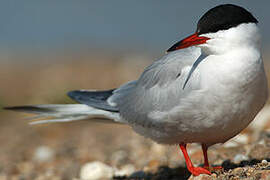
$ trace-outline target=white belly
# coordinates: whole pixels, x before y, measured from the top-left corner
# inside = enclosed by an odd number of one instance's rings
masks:
[[[263,69],[263,65],[258,64],[258,68],[243,69],[243,72],[237,72],[231,75],[227,71],[222,78],[222,72],[220,75],[218,69],[213,69],[213,72],[209,72],[209,65],[207,70],[208,76],[202,77],[209,82],[205,82],[206,86],[201,89],[194,92],[181,101],[180,105],[171,110],[164,118],[163,122],[153,127],[144,127],[136,125],[132,125],[135,131],[160,143],[168,144],[187,143],[197,142],[198,143],[204,143],[210,145],[217,143],[222,143],[235,136],[246,127],[255,117],[265,104],[267,97],[267,80]],[[162,113],[158,113],[154,116],[162,116]]]

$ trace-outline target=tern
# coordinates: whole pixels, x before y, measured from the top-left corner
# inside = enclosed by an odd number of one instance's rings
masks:
[[[162,58],[153,62],[142,74],[137,80],[131,81],[117,88],[103,91],[85,90],[77,90],[68,92],[68,96],[79,103],[77,104],[57,104],[29,105],[8,107],[4,109],[19,111],[36,114],[36,118],[43,118],[43,120],[31,122],[32,124],[56,122],[64,122],[89,119],[93,121],[122,123],[131,126],[138,134],[162,144],[179,144],[186,161],[187,169],[195,176],[202,174],[211,174],[211,170],[221,167],[211,167],[208,162],[207,149],[212,145],[225,142],[235,136],[248,126],[265,104],[268,96],[268,85],[260,49],[260,34],[257,20],[250,12],[239,6],[231,4],[222,4],[209,10],[199,19],[195,33],[173,45]],[[201,144],[204,156],[204,167],[194,167],[186,150],[187,143],[197,143]]]

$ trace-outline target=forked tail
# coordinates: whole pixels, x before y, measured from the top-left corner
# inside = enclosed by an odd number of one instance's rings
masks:
[[[36,124],[58,122],[65,122],[81,120],[93,119],[93,121],[104,122],[121,122],[118,111],[115,107],[111,106],[107,103],[107,99],[109,98],[112,93],[112,89],[108,91],[74,91],[67,93],[70,97],[78,102],[82,103],[84,104],[53,104],[35,105],[31,105],[8,107],[3,108],[7,110],[19,111],[29,113],[35,114],[37,115],[30,119],[38,119],[40,120],[31,122],[31,124]]]

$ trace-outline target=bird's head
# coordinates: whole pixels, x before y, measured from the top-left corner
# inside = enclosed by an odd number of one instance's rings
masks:
[[[229,50],[235,48],[246,45],[250,46],[251,45],[257,48],[259,47],[260,37],[259,31],[257,25],[258,21],[251,13],[242,7],[230,4],[223,4],[215,7],[211,9],[202,16],[198,22],[196,32],[192,35],[178,42],[166,51],[169,52],[177,50],[194,46],[202,47],[200,48],[207,54],[215,54],[224,53]]]

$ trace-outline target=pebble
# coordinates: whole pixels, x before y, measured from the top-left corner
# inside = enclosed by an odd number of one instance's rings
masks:
[[[232,172],[234,175],[239,176],[244,172],[244,169],[240,167],[233,169]]]
[[[36,150],[35,150],[33,159],[39,162],[47,162],[53,160],[55,155],[54,150],[47,146],[38,146],[40,147],[36,148]]]
[[[98,161],[93,161],[95,162],[90,162],[83,165],[80,171],[80,179],[85,180],[95,180],[108,179],[112,178],[114,173],[114,169],[111,167],[103,163]]]
[[[132,164],[128,164],[119,169],[116,169],[114,173],[114,176],[127,176],[135,172],[135,168]]]
[[[212,180],[213,178],[211,176],[203,174],[202,174],[198,176],[194,176],[192,174],[188,180]]]
[[[233,162],[237,164],[239,164],[241,161],[245,161],[249,159],[248,156],[242,154],[238,154],[234,156]]]
[[[262,145],[266,145],[265,140],[263,139],[259,141],[258,144]]]
[[[268,164],[268,161],[264,159],[260,162],[264,165]]]

